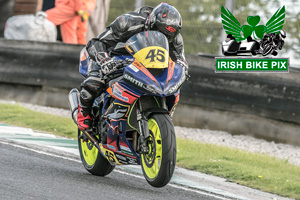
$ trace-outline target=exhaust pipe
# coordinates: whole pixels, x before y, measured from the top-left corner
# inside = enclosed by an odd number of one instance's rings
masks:
[[[80,95],[78,90],[75,88],[73,88],[70,92],[68,96],[68,99],[70,110],[72,114],[72,118],[75,124],[77,124],[78,107],[79,101],[79,95]]]

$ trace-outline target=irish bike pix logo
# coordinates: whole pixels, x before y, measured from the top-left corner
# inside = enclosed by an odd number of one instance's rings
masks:
[[[241,26],[241,25],[238,21],[228,9],[222,6],[221,9],[221,15],[223,27],[227,35],[225,39],[221,44],[224,57],[216,57],[216,72],[289,72],[289,58],[277,58],[278,52],[284,47],[284,40],[286,37],[286,33],[283,29],[285,18],[285,6],[279,8],[267,22],[266,25],[259,25],[260,21],[260,16],[247,16],[247,24]]]

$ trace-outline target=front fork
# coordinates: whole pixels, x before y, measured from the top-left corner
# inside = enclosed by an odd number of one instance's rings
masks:
[[[141,133],[139,139],[138,151],[143,154],[147,154],[149,152],[148,141],[150,135],[149,131],[148,120],[145,116],[141,111],[142,111],[142,106],[139,100],[137,103],[137,110],[136,108],[137,120],[139,125],[140,133]]]
[[[146,154],[149,152],[148,141],[150,135],[149,131],[148,120],[144,114],[142,112],[142,106],[140,100],[138,100],[136,104],[137,118],[138,123],[140,132],[141,133],[139,139],[138,151],[142,154]]]
[[[146,154],[149,152],[149,148],[148,143],[150,135],[148,123],[148,119],[143,112],[142,107],[141,101],[139,99],[136,103],[137,119],[139,127],[140,133],[141,133],[139,139],[138,151],[142,154]],[[163,109],[167,109],[166,103],[166,99],[165,98],[161,98],[161,104],[160,104]]]

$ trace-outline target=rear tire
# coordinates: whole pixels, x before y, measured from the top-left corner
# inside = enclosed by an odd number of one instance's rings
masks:
[[[105,157],[99,151],[92,143],[92,142],[88,140],[87,142],[83,141],[82,139],[78,139],[78,144],[80,156],[83,164],[86,170],[90,172],[91,174],[99,176],[104,176],[109,174],[116,167],[112,165],[111,165]],[[81,136],[79,135],[83,133],[79,129],[78,128],[78,136]]]
[[[155,187],[161,187],[165,186],[169,182],[172,177],[175,168],[177,151],[176,144],[176,138],[173,124],[169,115],[167,114],[153,114],[148,121],[150,133],[149,154],[141,154],[141,161],[142,169],[144,176],[149,184]]]

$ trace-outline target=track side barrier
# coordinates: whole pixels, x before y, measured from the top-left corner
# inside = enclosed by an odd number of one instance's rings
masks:
[[[191,77],[185,84],[181,90],[180,102],[173,119],[174,124],[189,127],[206,128],[214,130],[223,130],[235,134],[248,134],[272,140],[300,145],[300,70],[290,69],[289,73],[282,74],[270,73],[253,73],[249,74],[241,73],[215,73],[214,56],[187,55],[187,60],[190,65],[189,73]],[[0,94],[2,99],[28,102],[42,105],[66,108],[68,107],[67,98],[69,90],[75,87],[79,88],[83,78],[78,71],[79,53],[83,46],[58,43],[49,43],[0,39]]]

